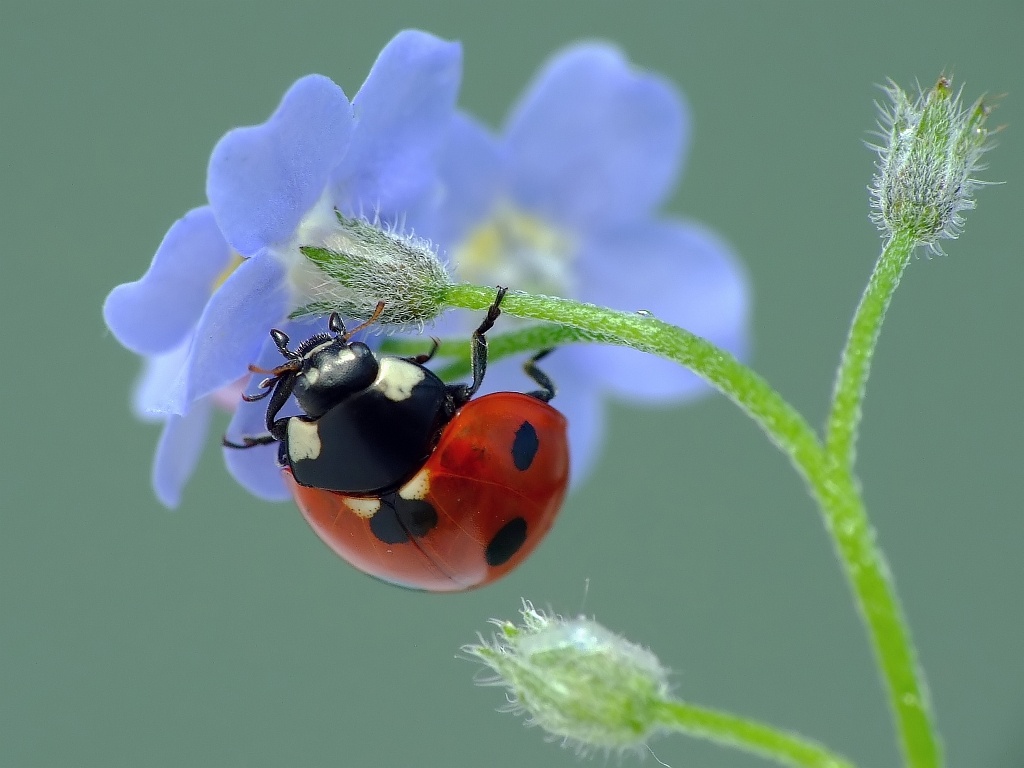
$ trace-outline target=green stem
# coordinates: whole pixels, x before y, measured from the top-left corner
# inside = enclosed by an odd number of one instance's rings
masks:
[[[797,768],[853,768],[853,764],[817,743],[763,724],[718,711],[676,701],[665,701],[659,705],[656,717],[661,725],[668,730],[706,739],[724,746],[730,746],[757,755],[769,758],[782,765]]]
[[[509,291],[502,303],[502,311],[510,315],[569,326],[581,333],[581,339],[628,346],[673,360],[701,375],[748,413],[780,448],[792,457],[798,469],[820,462],[822,457],[818,438],[802,416],[775,392],[767,382],[729,354],[700,337],[648,315],[631,314],[555,297],[531,295]],[[448,289],[445,302],[451,306],[477,310],[487,309],[494,300],[495,288],[458,283]]]
[[[917,243],[909,234],[896,234],[884,247],[854,317],[835,383],[832,405],[827,424],[826,452],[841,466],[852,467],[854,463],[857,433],[862,411],[862,404],[871,362],[886,311]]]
[[[835,463],[826,453],[818,437],[805,420],[762,377],[708,341],[649,316],[620,312],[559,298],[509,292],[501,306],[506,314],[573,327],[582,339],[625,345],[674,360],[700,375],[750,415],[772,441],[787,454],[808,485],[823,514],[824,523],[834,543],[864,621],[883,676],[906,764],[915,768],[935,768],[941,764],[941,753],[908,631],[889,572],[877,545],[849,465]],[[451,306],[477,310],[488,308],[496,289],[459,283],[448,290],[445,301]],[[549,340],[542,339],[536,348],[549,345]]]
[[[895,599],[880,599],[892,589],[887,576],[889,571],[878,548],[863,544],[872,542],[874,535],[866,513],[857,493],[853,471],[858,430],[870,367],[886,311],[918,241],[910,235],[903,233],[892,237],[882,251],[854,317],[838,371],[827,426],[825,453],[833,468],[835,483],[827,489],[833,497],[826,507],[857,592],[863,596],[859,606],[866,619],[889,689],[891,704],[899,716],[904,749],[909,765],[935,767],[942,763],[941,748],[930,722],[926,693],[916,679],[921,676],[906,622]]]
[[[908,768],[937,768],[943,764],[940,744],[908,626],[897,597],[890,570],[875,540],[875,534],[858,491],[858,482],[846,467],[834,465],[823,482],[811,490],[825,514],[826,527],[834,541],[856,599],[857,607],[865,623],[887,692],[905,763]]]

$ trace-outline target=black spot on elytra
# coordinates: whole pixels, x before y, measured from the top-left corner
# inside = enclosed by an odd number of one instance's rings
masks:
[[[423,537],[438,524],[438,514],[429,502],[422,500],[407,500],[395,493],[382,497],[380,509],[370,518],[369,525],[371,531],[377,539],[386,544],[396,544],[407,543],[411,537]]]
[[[524,518],[518,517],[505,524],[494,536],[488,544],[485,553],[485,559],[488,565],[493,567],[502,565],[515,555],[525,542],[527,535],[527,524]]]
[[[521,471],[526,471],[531,465],[536,455],[539,445],[539,440],[535,427],[528,421],[524,421],[517,430],[515,436],[512,448],[512,456],[515,467]]]

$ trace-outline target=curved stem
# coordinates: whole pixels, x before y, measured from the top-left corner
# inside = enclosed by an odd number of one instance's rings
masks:
[[[712,384],[749,414],[773,442],[792,458],[798,469],[822,462],[818,437],[799,413],[776,393],[766,381],[731,355],[702,338],[650,316],[626,313],[556,297],[530,295],[509,291],[502,303],[502,311],[510,315],[570,326],[580,334],[579,339],[627,346],[671,359],[692,370]],[[495,288],[458,283],[449,288],[445,300],[450,306],[479,310],[489,307],[494,298]]]
[[[788,455],[818,503],[867,629],[887,690],[906,764],[915,768],[935,768],[941,764],[941,752],[909,634],[888,569],[878,547],[848,463],[838,463],[827,455],[818,437],[805,420],[763,378],[728,354],[704,339],[646,315],[629,314],[564,299],[509,292],[501,306],[507,314],[573,327],[581,339],[624,345],[672,359],[700,375],[750,415],[772,441]],[[495,288],[461,284],[449,288],[445,301],[451,306],[477,310],[486,309],[494,299]],[[867,355],[861,367],[866,373]]]
[[[853,764],[813,741],[749,720],[715,710],[675,701],[664,701],[657,708],[656,716],[662,726],[668,730],[706,739],[725,746],[729,746],[770,759],[781,765],[797,768],[853,768]]]
[[[871,362],[876,346],[884,316],[916,245],[916,241],[905,233],[894,236],[883,249],[854,317],[837,374],[831,408],[827,423],[826,451],[838,465],[853,467],[857,432],[861,416],[861,409]]]

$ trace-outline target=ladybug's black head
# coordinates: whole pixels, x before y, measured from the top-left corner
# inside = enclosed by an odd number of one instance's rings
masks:
[[[293,394],[306,415],[314,419],[318,418],[347,397],[368,387],[373,383],[379,373],[379,364],[371,349],[362,342],[348,342],[344,336],[335,337],[320,335],[307,340],[295,352],[303,365],[296,375]]]

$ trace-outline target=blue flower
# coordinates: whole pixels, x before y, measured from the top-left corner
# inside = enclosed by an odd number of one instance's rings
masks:
[[[443,185],[442,215],[424,233],[446,251],[456,275],[464,280],[568,297],[629,311],[644,310],[704,337],[737,355],[746,349],[748,300],[745,273],[725,243],[707,228],[656,214],[677,179],[689,134],[688,115],[677,90],[657,76],[636,72],[618,50],[605,45],[585,44],[569,48],[549,61],[514,110],[500,140],[466,115],[457,115],[440,154],[439,169]],[[592,465],[603,431],[605,393],[642,403],[674,403],[707,390],[697,377],[675,364],[625,348],[576,344],[556,351],[543,364],[564,393],[553,402],[569,419],[575,481]],[[523,389],[530,384],[505,361],[488,368],[488,389]],[[471,328],[477,318],[464,318],[444,330]]]
[[[163,427],[157,446],[152,469],[152,483],[158,500],[168,508],[176,508],[179,504],[183,487],[195,469],[203,449],[215,406],[228,410],[233,410],[243,391],[244,378],[194,402],[184,415],[162,413],[167,406],[167,398],[188,353],[192,341],[190,337],[168,353],[146,357],[142,374],[134,392],[133,411],[141,420],[161,422]]]
[[[154,485],[161,502],[173,507],[198,458],[207,428],[210,406],[247,374],[247,365],[260,358],[272,326],[303,335],[303,324],[285,322],[291,312],[307,302],[311,283],[321,278],[297,248],[317,244],[334,224],[334,208],[352,215],[371,210],[386,224],[404,220],[408,209],[426,210],[419,201],[434,194],[436,149],[451,120],[461,73],[461,48],[422,32],[406,31],[397,35],[382,51],[359,92],[351,102],[339,86],[320,74],[303,77],[290,88],[268,122],[231,131],[215,146],[209,165],[206,188],[209,205],[190,212],[170,229],[142,279],[116,287],[105,301],[104,318],[117,340],[146,359],[146,372],[136,394],[136,408],[165,423],[154,466]],[[280,498],[283,491],[268,450],[238,451],[228,465],[250,490],[265,497]],[[273,474],[272,486],[246,479]]]

